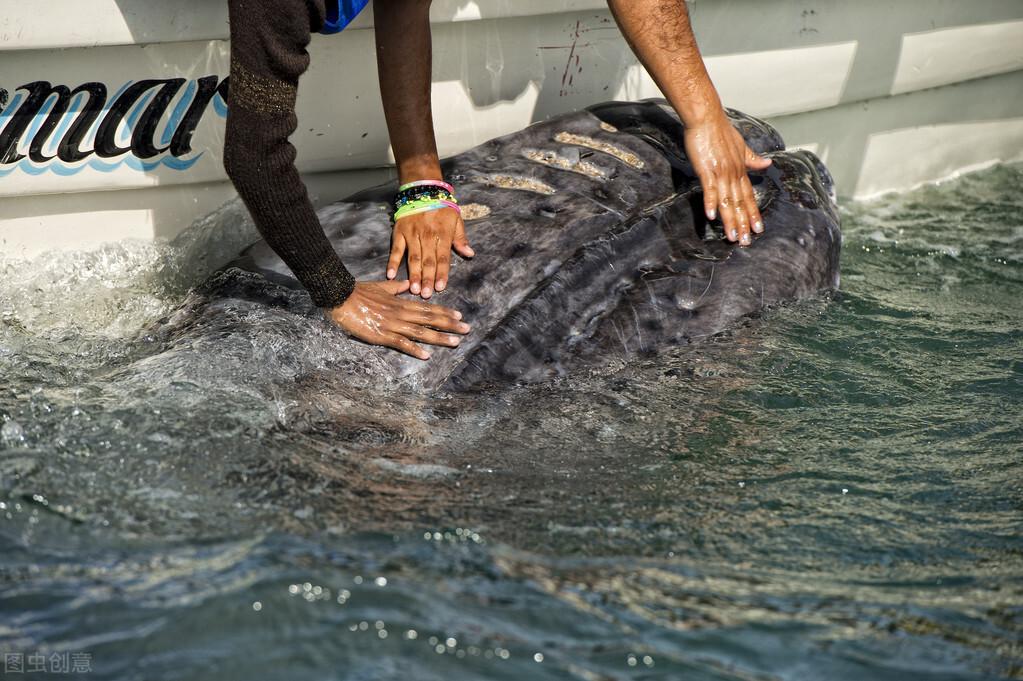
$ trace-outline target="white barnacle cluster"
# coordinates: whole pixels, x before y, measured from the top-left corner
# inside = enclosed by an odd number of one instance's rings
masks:
[[[636,154],[617,145],[590,137],[562,131],[555,135],[554,140],[562,144],[578,146],[591,149],[614,157],[633,168],[640,170],[645,167],[645,162]]]
[[[552,195],[557,191],[548,184],[534,178],[497,174],[488,174],[473,177],[472,181],[488,186],[497,188],[528,191],[546,195]],[[463,205],[463,216],[465,209]]]
[[[491,208],[486,205],[477,203],[461,204],[461,213],[463,220],[467,222],[469,221],[482,219],[490,216],[492,212]]]
[[[584,159],[577,148],[566,150],[565,154],[549,150],[527,149],[523,151],[523,156],[531,161],[562,170],[578,173],[597,180],[603,181],[609,178],[607,171]]]

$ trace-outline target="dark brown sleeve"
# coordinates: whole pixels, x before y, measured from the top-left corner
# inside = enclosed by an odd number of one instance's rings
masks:
[[[298,126],[295,105],[299,79],[309,66],[308,46],[311,32],[323,24],[323,0],[229,0],[231,47],[230,82],[224,158],[225,169],[269,246],[282,258],[319,306],[327,308],[339,306],[352,292],[356,283],[324,234],[295,165],[296,150],[288,139]]]

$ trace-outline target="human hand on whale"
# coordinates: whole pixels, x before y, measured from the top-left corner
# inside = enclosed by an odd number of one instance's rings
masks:
[[[684,0],[609,0],[609,5],[625,37],[642,63],[678,114],[685,126],[685,150],[702,186],[707,218],[712,221],[720,216],[727,240],[748,247],[752,242],[752,232],[763,233],[764,225],[747,172],[765,170],[772,162],[752,151],[740,134],[730,123],[707,71],[695,39]]]
[[[472,327],[462,321],[462,314],[454,309],[397,297],[410,289],[410,281],[385,281],[381,282],[359,282],[344,304],[326,311],[328,319],[356,338],[370,344],[390,347],[425,361],[432,356],[419,343],[456,348],[461,342],[461,336],[470,332]]]
[[[356,282],[323,235],[294,164],[294,151],[287,139],[298,125],[294,112],[299,78],[308,67],[309,32],[322,26],[324,18],[314,14],[319,5],[291,0],[277,4],[262,0],[254,5],[230,2],[232,66],[224,165],[268,244],[278,253],[330,320],[351,335],[371,344],[389,346],[425,360],[430,356],[417,342],[451,347],[467,329],[458,312],[437,305],[429,311],[396,297],[407,292],[429,299],[447,286],[452,248],[465,258],[474,256],[452,194],[448,207],[395,218],[386,282]],[[685,149],[703,187],[708,219],[721,218],[727,239],[747,247],[764,226],[746,170],[764,170],[771,162],[754,154],[731,125],[706,70],[695,39],[684,0],[609,0],[608,4],[626,39],[685,124]],[[441,178],[431,108],[432,56],[429,3],[416,0],[379,0],[376,4],[376,44],[381,93],[387,125],[401,181],[412,183]],[[408,281],[394,282],[404,257],[408,257]],[[280,96],[269,106],[263,96],[268,87]]]
[[[719,215],[728,241],[750,246],[753,233],[763,233],[764,226],[746,170],[765,170],[772,162],[754,153],[730,122],[704,66],[689,21],[685,2],[670,3],[648,0],[611,0],[609,4],[626,38],[686,124],[684,146],[703,187],[707,218],[714,221]],[[416,179],[442,180],[433,127],[430,94],[430,34],[427,13],[420,8],[420,15],[396,12],[401,2],[392,0],[388,22],[403,22],[402,30],[377,30],[378,68],[386,118],[402,185]],[[446,288],[452,249],[465,258],[474,256],[461,218],[455,209],[447,208],[395,220],[386,278],[393,281],[406,254],[411,294],[427,299]]]
[[[469,244],[463,219],[457,210],[448,207],[414,215],[395,220],[391,249],[386,275],[388,280],[394,280],[407,251],[409,290],[414,295],[421,295],[423,299],[430,299],[434,292],[440,292],[446,289],[450,267],[450,256],[452,249],[465,258],[472,258],[476,253]]]

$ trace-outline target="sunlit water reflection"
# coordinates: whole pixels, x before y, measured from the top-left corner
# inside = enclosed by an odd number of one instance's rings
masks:
[[[937,187],[845,209],[842,295],[777,308],[714,341],[637,360],[617,358],[554,383],[431,398],[336,370],[346,342],[320,323],[275,309],[185,340],[148,337],[144,330],[178,305],[189,285],[253,237],[235,209],[216,216],[217,239],[201,228],[169,247],[126,245],[26,263],[0,261],[0,652],[88,651],[95,678],[140,679],[942,679],[1023,678],[1023,464],[1023,340],[1023,167],[1002,167]]]

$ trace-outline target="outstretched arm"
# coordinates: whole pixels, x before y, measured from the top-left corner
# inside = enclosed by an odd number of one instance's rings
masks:
[[[720,214],[727,238],[745,245],[751,243],[750,231],[763,232],[763,223],[746,170],[763,170],[772,162],[755,154],[730,123],[706,69],[692,30],[685,0],[608,0],[609,6],[626,38],[641,61],[685,124],[685,148],[703,187],[705,207],[709,220]]]
[[[431,107],[432,49],[429,15],[431,2],[427,0],[376,0],[375,7],[376,41],[381,94],[387,124],[401,184],[422,180],[443,180],[436,146]],[[434,291],[443,291],[447,284],[452,246],[463,257],[472,257],[474,253],[468,242],[463,221],[453,208],[403,217],[395,224],[390,261],[387,267],[387,279],[394,279],[406,250],[411,292],[430,299]]]
[[[299,0],[230,0],[231,62],[229,104],[224,157],[226,171],[252,215],[259,232],[310,293],[314,302],[327,310],[328,317],[348,333],[368,343],[392,347],[425,360],[430,355],[415,341],[455,347],[468,328],[456,311],[396,297],[408,289],[408,282],[355,282],[324,233],[295,165],[296,151],[288,139],[298,126],[295,108],[299,79],[309,66],[308,46],[312,24],[323,24],[322,5]]]

